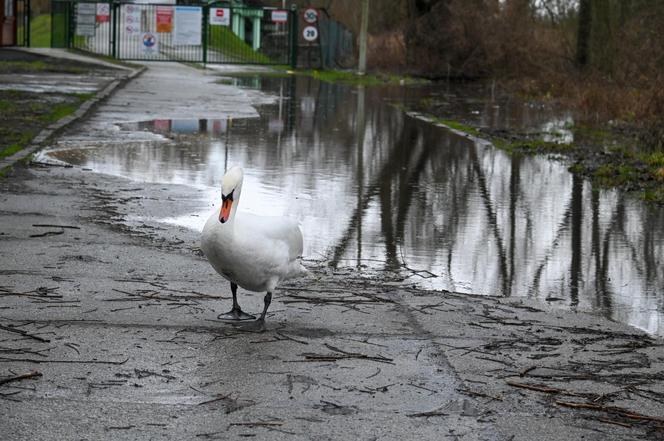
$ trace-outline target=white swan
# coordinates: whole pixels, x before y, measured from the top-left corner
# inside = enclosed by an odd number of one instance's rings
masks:
[[[230,281],[233,298],[233,307],[228,313],[220,315],[220,319],[238,321],[256,318],[242,311],[237,301],[237,287],[258,292],[266,291],[263,311],[257,321],[263,322],[272,297],[272,293],[282,280],[306,274],[307,270],[299,262],[303,249],[303,240],[301,232],[295,221],[282,217],[270,217],[258,216],[246,213],[236,213],[240,198],[243,179],[243,169],[234,165],[222,178],[221,192],[222,202],[221,209],[210,216],[203,229],[201,239],[201,248],[212,266],[219,274]]]

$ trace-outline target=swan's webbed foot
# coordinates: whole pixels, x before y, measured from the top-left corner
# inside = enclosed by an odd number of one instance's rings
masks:
[[[255,320],[255,316],[244,312],[239,308],[232,308],[229,312],[219,315],[217,319],[224,321],[244,321]]]
[[[243,312],[240,307],[237,301],[237,291],[238,285],[231,281],[231,288],[233,299],[233,307],[229,312],[219,315],[218,318],[220,320],[232,322],[245,321],[254,320],[255,316]]]

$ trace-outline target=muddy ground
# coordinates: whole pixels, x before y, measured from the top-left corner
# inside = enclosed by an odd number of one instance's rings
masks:
[[[36,135],[59,119],[71,113],[94,93],[115,79],[126,75],[126,70],[117,69],[107,65],[88,63],[77,60],[55,57],[8,48],[0,48],[0,156],[14,153],[22,147],[26,147]]]
[[[198,247],[198,233],[153,220],[193,208],[196,190],[182,186],[135,182],[82,169],[35,164],[16,167],[0,186],[0,433],[9,440],[58,439],[327,439],[602,440],[661,439],[664,435],[664,351],[662,340],[600,317],[556,310],[534,301],[411,289],[384,274],[330,269],[322,262],[307,262],[311,276],[280,287],[263,330],[222,324],[216,317],[230,307],[230,286],[212,271]],[[169,66],[161,63],[119,91],[87,121],[71,129],[69,136],[83,136],[102,114],[119,112],[118,102],[131,103],[131,94],[154,86],[157,78],[167,79]],[[253,313],[261,309],[262,294],[239,292],[242,308]],[[244,98],[230,86],[220,86],[236,109]],[[187,76],[208,75],[191,68]]]

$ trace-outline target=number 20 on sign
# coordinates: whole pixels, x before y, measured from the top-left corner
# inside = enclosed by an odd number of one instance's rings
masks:
[[[318,36],[318,31],[316,27],[314,26],[308,26],[303,29],[303,38],[307,41],[312,42],[316,40]]]

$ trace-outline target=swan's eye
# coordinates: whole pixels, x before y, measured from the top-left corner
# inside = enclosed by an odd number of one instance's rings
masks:
[[[226,196],[225,197],[222,193],[222,202],[225,202],[226,200],[233,201],[233,197],[234,189]]]

